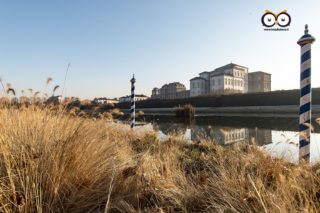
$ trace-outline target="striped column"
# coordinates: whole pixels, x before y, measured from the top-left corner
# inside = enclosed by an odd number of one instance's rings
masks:
[[[136,81],[134,77],[134,74],[133,77],[130,82],[131,82],[131,124],[130,122],[131,128],[133,128],[135,127],[135,85],[134,85]]]
[[[311,74],[311,45],[315,40],[315,38],[311,36],[308,32],[308,24],[305,27],[305,34],[301,37],[297,43],[301,46],[301,56],[300,79],[300,99],[299,122],[299,161],[305,161],[310,162],[310,146],[311,124],[311,118],[312,112],[311,114],[312,103]]]

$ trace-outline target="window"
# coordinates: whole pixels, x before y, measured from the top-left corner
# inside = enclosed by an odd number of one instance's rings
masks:
[[[213,78],[212,80],[212,84],[214,87],[215,83],[215,80]]]
[[[218,79],[218,85],[221,85],[221,79]]]

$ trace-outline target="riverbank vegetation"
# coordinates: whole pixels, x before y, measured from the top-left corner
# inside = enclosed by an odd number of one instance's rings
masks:
[[[320,208],[320,164],[312,165],[304,163],[297,165],[278,159],[273,159],[255,146],[247,144],[237,145],[231,148],[224,148],[207,139],[187,144],[181,135],[177,134],[162,142],[159,141],[156,133],[152,131],[132,131],[128,125],[106,122],[109,116],[93,118],[79,115],[58,107],[54,108],[34,106],[25,107],[1,107],[0,115],[0,212],[164,212],[317,212]]]
[[[177,117],[183,118],[187,118],[189,119],[194,118],[195,114],[195,108],[190,104],[185,104],[187,105],[180,106],[180,105],[174,108],[176,109],[174,109],[175,115]]]

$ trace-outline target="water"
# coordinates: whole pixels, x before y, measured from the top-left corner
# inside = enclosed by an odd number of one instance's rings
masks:
[[[145,121],[152,122],[157,130],[159,130],[160,137],[166,137],[166,135],[178,132],[184,134],[187,141],[196,141],[204,137],[208,138],[224,146],[229,146],[238,143],[255,143],[274,157],[284,158],[292,162],[298,162],[299,155],[298,140],[299,142],[298,127],[298,119],[288,118],[264,118],[242,117],[197,117],[191,121],[187,121],[168,116],[159,116],[157,117],[144,117]],[[320,162],[320,125],[313,121],[314,131],[311,136],[311,162]]]

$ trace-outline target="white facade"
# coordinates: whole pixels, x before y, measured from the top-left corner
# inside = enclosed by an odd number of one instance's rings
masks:
[[[203,72],[199,74],[200,78],[202,78],[206,80],[209,80],[210,78],[210,72]]]
[[[213,93],[219,91],[223,91],[224,87],[224,75],[218,75],[220,76],[215,76],[210,78],[210,93]]]
[[[232,66],[232,68],[229,64],[229,68],[223,69],[224,67],[219,68],[212,72],[211,76],[210,77],[210,93],[214,94],[215,93],[247,93],[248,91],[248,68],[236,65]]]
[[[196,96],[205,95],[206,93],[206,81],[205,79],[200,77],[197,77],[190,80],[190,97],[192,97]]]
[[[190,80],[190,97],[194,96],[210,94],[220,94],[243,93],[248,93],[248,68],[238,65],[232,63],[221,67],[220,67],[210,72],[203,72],[198,75],[201,77],[197,77]]]

